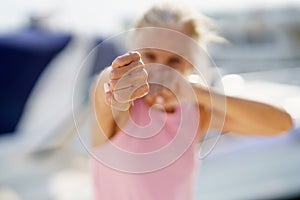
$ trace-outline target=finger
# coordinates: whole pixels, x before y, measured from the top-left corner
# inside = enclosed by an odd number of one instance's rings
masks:
[[[141,57],[140,53],[136,51],[132,51],[132,52],[127,53],[123,55],[119,56],[113,61],[111,66],[112,66],[113,70],[115,68],[119,68],[127,65],[134,61],[142,59],[141,58]]]
[[[149,90],[149,86],[148,83],[145,83],[145,84],[137,88],[133,93],[131,97],[132,101],[133,100],[143,97],[148,94]]]
[[[110,107],[112,105],[113,95],[111,91],[107,92],[105,94],[105,99],[106,105],[107,103]]]
[[[141,59],[138,60],[133,62],[128,65],[124,66],[125,67],[114,68],[111,70],[110,75],[110,79],[115,80],[113,79],[118,79],[127,74],[133,72],[131,71],[136,70],[144,68],[144,64]]]
[[[117,102],[113,97],[113,95],[111,91],[109,91],[105,93],[105,102],[114,109],[121,111],[125,111],[129,109],[131,104],[131,102],[127,102],[123,103]]]
[[[139,70],[135,70],[119,79],[115,80],[111,80],[110,83],[111,88],[114,92],[114,90],[118,90],[134,86],[135,85],[142,85],[146,83],[147,83],[147,79],[148,75],[147,72],[143,69]]]
[[[134,86],[127,88],[114,91],[113,95],[115,100],[117,101],[121,103],[122,103],[134,100],[138,98],[140,98],[146,95],[149,91],[149,87],[148,83]]]
[[[114,99],[113,98],[111,106],[112,108],[113,109],[121,111],[126,111],[130,108],[131,104],[131,100],[130,102],[121,103],[117,101]]]

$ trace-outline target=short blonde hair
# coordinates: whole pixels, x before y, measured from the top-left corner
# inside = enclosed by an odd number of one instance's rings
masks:
[[[198,44],[194,51],[191,52],[192,59],[188,61],[192,61],[194,68],[194,72],[190,70],[190,73],[202,74],[199,81],[202,85],[207,86],[211,86],[217,74],[215,70],[211,66],[210,60],[206,51],[208,43],[213,42],[226,42],[226,40],[218,35],[215,28],[213,21],[209,18],[201,14],[196,10],[192,8],[185,5],[165,2],[153,6],[149,9],[135,21],[134,28],[136,29],[153,27],[151,28],[164,28],[179,31],[184,34],[193,39]],[[190,40],[187,40],[188,43],[192,44]],[[192,47],[195,47],[195,43],[193,43]],[[183,30],[186,32],[182,32]]]
[[[143,15],[138,18],[134,25],[134,28],[157,27],[173,29],[176,28],[182,28],[186,27],[187,31],[186,35],[194,39],[202,44],[204,49],[209,42],[221,42],[225,40],[217,34],[213,23],[211,19],[201,14],[194,9],[185,5],[170,3],[166,2],[164,3],[156,4],[145,12]]]

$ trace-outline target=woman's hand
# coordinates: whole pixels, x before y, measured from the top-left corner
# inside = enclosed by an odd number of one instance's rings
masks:
[[[132,101],[138,98],[145,96],[149,91],[149,86],[147,80],[148,76],[147,72],[144,67],[144,63],[142,62],[140,53],[133,51],[135,52],[130,52],[125,54],[118,57],[112,62],[111,69],[109,77],[109,82],[105,83],[104,88],[106,96],[106,103],[115,108],[119,110],[128,110]]]

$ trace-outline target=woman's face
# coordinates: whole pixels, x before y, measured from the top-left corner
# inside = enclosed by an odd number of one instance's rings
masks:
[[[172,111],[172,107],[177,103],[175,94],[179,92],[178,88],[179,80],[178,75],[185,77],[189,72],[192,68],[192,65],[185,59],[183,57],[167,51],[163,50],[147,48],[147,49],[140,50],[141,56],[144,63],[149,76],[148,77],[148,81],[150,86],[150,90],[149,94],[145,98],[149,105],[158,104],[163,105],[167,111]],[[167,102],[171,102],[171,104],[167,105]]]
[[[176,99],[176,95],[178,94],[179,83],[178,74],[182,77],[186,77],[194,66],[189,62],[191,59],[191,49],[189,45],[189,40],[178,30],[171,30],[161,29],[147,29],[140,31],[135,41],[137,42],[136,49],[141,53],[142,61],[144,62],[149,75],[150,92],[145,98],[149,105],[160,104],[167,110],[172,107],[171,105],[167,105],[166,102],[172,102],[172,105]],[[158,83],[160,84],[153,84]]]
[[[186,75],[191,70],[192,66],[188,61],[181,56],[164,50],[147,48],[140,51],[142,57],[142,61],[147,65],[148,64],[158,64],[166,66],[176,70],[182,74],[182,75]]]

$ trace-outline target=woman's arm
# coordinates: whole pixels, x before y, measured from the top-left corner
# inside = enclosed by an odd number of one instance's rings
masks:
[[[270,105],[240,98],[233,97],[227,96],[222,95],[215,92],[209,91],[198,86],[195,86],[195,89],[197,96],[198,103],[204,107],[205,107],[205,118],[210,118],[205,121],[211,121],[214,128],[221,128],[223,132],[231,132],[243,134],[254,135],[273,135],[285,132],[289,130],[292,126],[292,120],[289,114],[283,110]],[[217,120],[217,122],[213,121]]]
[[[116,58],[109,67],[100,74],[93,88],[91,95],[94,113],[93,127],[92,132],[93,132],[92,141],[93,146],[97,146],[105,143],[109,139],[121,128],[125,125],[130,116],[131,102],[135,99],[145,96],[149,90],[149,86],[147,80],[148,75],[144,67],[144,63],[142,62],[140,53],[136,52],[129,52]],[[105,92],[103,86],[105,85],[106,87]]]
[[[107,68],[103,71],[101,73],[97,79],[94,84],[90,95],[92,106],[92,112],[93,117],[92,126],[92,146],[98,146],[103,144],[110,138],[114,135],[115,131],[115,122],[112,113],[111,107],[106,103],[105,98],[105,93],[103,87],[104,83],[108,81],[111,68],[109,68],[111,67]]]

